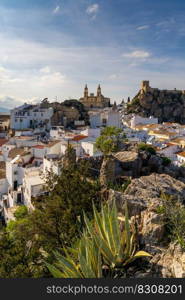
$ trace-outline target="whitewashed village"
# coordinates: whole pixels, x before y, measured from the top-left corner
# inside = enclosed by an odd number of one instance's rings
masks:
[[[159,155],[169,158],[175,166],[185,166],[185,126],[177,122],[165,122],[159,123],[159,119],[153,116],[143,117],[135,113],[126,113],[127,107],[130,103],[130,99],[122,101],[120,104],[112,103],[110,99],[103,96],[99,85],[96,94],[89,93],[87,85],[84,90],[84,96],[78,100],[67,100],[66,106],[64,105],[60,111],[59,104],[50,105],[48,99],[44,99],[39,103],[35,105],[25,103],[21,107],[16,107],[10,111],[10,115],[1,113],[0,120],[0,215],[6,224],[10,220],[14,219],[14,212],[19,205],[25,205],[30,209],[34,209],[31,199],[45,193],[44,186],[48,171],[52,171],[59,176],[62,165],[62,159],[69,144],[76,150],[76,159],[101,158],[102,153],[96,149],[95,144],[96,138],[100,136],[101,130],[107,126],[114,126],[120,128],[126,135],[126,141],[132,143],[145,143],[154,147]],[[140,93],[144,93],[148,82],[144,81],[141,86]],[[84,109],[84,115],[80,114],[77,108],[78,104],[83,105]]]

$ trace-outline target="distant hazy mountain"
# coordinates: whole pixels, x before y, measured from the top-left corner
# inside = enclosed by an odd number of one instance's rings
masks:
[[[9,112],[10,110],[6,108],[2,107],[0,107],[0,112]]]

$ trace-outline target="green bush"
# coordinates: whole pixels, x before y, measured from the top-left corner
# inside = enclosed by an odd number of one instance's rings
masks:
[[[156,150],[150,145],[148,145],[144,143],[140,143],[138,146],[138,150],[146,151],[151,154],[154,155],[156,154]]]
[[[23,218],[27,216],[28,214],[28,210],[26,206],[22,205],[23,206],[18,207],[14,213],[14,217],[18,220]]]
[[[162,193],[161,196],[162,203],[163,203],[161,207],[158,211],[158,213],[163,213],[164,215],[165,224],[168,234],[168,235],[171,240],[172,241],[176,241],[180,244],[182,248],[185,248],[185,208],[183,204],[179,201],[177,197],[173,197],[169,195]]]
[[[171,161],[172,160],[167,157],[161,157],[162,159],[162,163],[164,166],[168,166],[171,162]]]
[[[134,98],[130,104],[132,105],[130,106],[134,106],[139,104],[140,103],[138,98]]]

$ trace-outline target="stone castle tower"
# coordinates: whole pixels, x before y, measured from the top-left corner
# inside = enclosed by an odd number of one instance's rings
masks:
[[[149,92],[151,89],[149,81],[145,80],[141,82],[141,91],[143,91],[145,93]]]
[[[86,83],[84,90],[84,97],[79,99],[79,100],[87,109],[94,108],[101,108],[110,107],[110,98],[105,97],[102,95],[101,88],[100,84],[99,84],[97,89],[97,93],[95,96],[94,93],[90,93],[90,95],[89,96],[88,89],[87,85]]]

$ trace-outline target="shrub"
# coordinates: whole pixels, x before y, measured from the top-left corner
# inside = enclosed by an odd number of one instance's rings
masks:
[[[14,217],[18,220],[23,218],[27,216],[28,214],[28,210],[26,206],[22,205],[23,206],[18,207],[14,213]]]
[[[139,104],[140,102],[139,103],[139,98],[134,98],[130,104],[132,105],[130,106],[135,106]]]
[[[172,160],[167,157],[161,157],[162,159],[162,163],[164,166],[168,166],[171,162],[171,161]]]
[[[180,244],[182,248],[185,248],[185,208],[183,204],[175,197],[162,193],[161,196],[162,201],[163,205],[160,207],[163,209],[159,209],[158,213],[163,213],[166,227],[168,234],[168,235],[171,240],[172,241],[176,241]]]
[[[146,151],[151,154],[154,155],[156,154],[156,150],[150,145],[148,145],[144,143],[140,143],[138,146],[138,150]]]
[[[127,207],[125,204],[124,230],[120,231],[120,225],[118,220],[116,207],[114,202],[112,209],[107,205],[103,206],[99,214],[94,206],[93,208],[94,214],[94,219],[91,223],[85,214],[84,217],[86,228],[78,244],[78,248],[66,249],[65,251],[66,255],[65,257],[57,253],[56,254],[57,261],[55,265],[46,264],[54,277],[65,278],[93,278],[104,277],[106,272],[111,277],[116,277],[120,274],[123,275],[127,266],[137,258],[151,255],[143,251],[136,251],[136,245],[135,232],[130,230]]]

